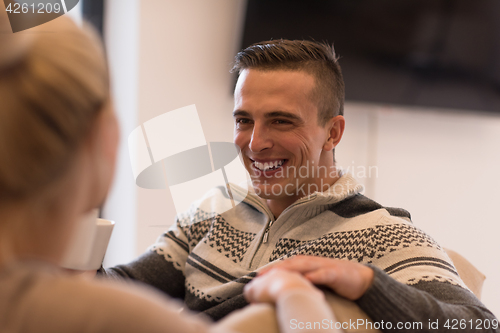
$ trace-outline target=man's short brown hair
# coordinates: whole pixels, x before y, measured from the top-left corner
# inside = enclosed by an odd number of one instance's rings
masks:
[[[344,95],[344,83],[340,67],[338,63],[338,59],[332,46],[325,43],[303,40],[287,40],[281,39],[261,42],[251,45],[237,54],[235,58],[235,63],[231,71],[240,73],[246,69],[271,70],[280,70],[303,71],[313,76],[316,82],[315,87],[312,91],[312,100],[316,101],[318,109],[318,121],[320,125],[324,125],[330,119],[338,115],[343,115]]]

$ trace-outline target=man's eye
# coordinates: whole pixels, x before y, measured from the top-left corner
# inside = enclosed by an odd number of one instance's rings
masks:
[[[250,120],[248,119],[242,118],[238,118],[240,119],[236,119],[236,124],[239,125],[243,125],[250,124]]]
[[[274,121],[276,122],[274,123],[279,124],[291,124],[291,122],[287,120],[279,119]]]

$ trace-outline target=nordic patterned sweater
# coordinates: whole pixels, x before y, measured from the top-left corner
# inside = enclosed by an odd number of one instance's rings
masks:
[[[481,320],[495,318],[462,282],[448,256],[434,240],[412,224],[409,213],[402,209],[386,208],[360,194],[362,187],[350,174],[345,174],[327,191],[313,194],[297,201],[286,209],[276,220],[263,199],[251,193],[241,197],[242,203],[221,214],[210,214],[209,211],[222,211],[214,208],[228,204],[229,199],[224,188],[215,189],[193,205],[189,213],[178,216],[175,224],[152,245],[148,251],[132,263],[106,269],[100,273],[113,277],[135,279],[153,286],[174,297],[183,299],[186,306],[191,310],[203,312],[215,319],[221,318],[230,312],[247,304],[242,294],[244,285],[256,276],[256,270],[277,260],[300,254],[351,260],[374,267],[375,277],[372,286],[356,303],[376,322],[402,322],[422,322],[425,329],[429,321],[439,320],[443,325],[448,319]],[[232,185],[232,195],[236,198],[241,192]]]

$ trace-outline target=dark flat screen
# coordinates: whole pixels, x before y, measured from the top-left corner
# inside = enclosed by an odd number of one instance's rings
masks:
[[[311,39],[333,43],[340,60],[346,84],[346,100],[355,101],[500,112],[500,1],[495,0],[301,0],[248,0],[241,47],[264,40],[284,38],[289,39]]]

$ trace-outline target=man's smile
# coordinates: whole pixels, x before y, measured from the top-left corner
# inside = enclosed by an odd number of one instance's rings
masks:
[[[270,171],[274,171],[280,169],[287,161],[287,159],[283,159],[269,160],[265,161],[263,160],[259,161],[251,159],[250,159],[252,162],[252,166],[258,170],[264,172]]]

